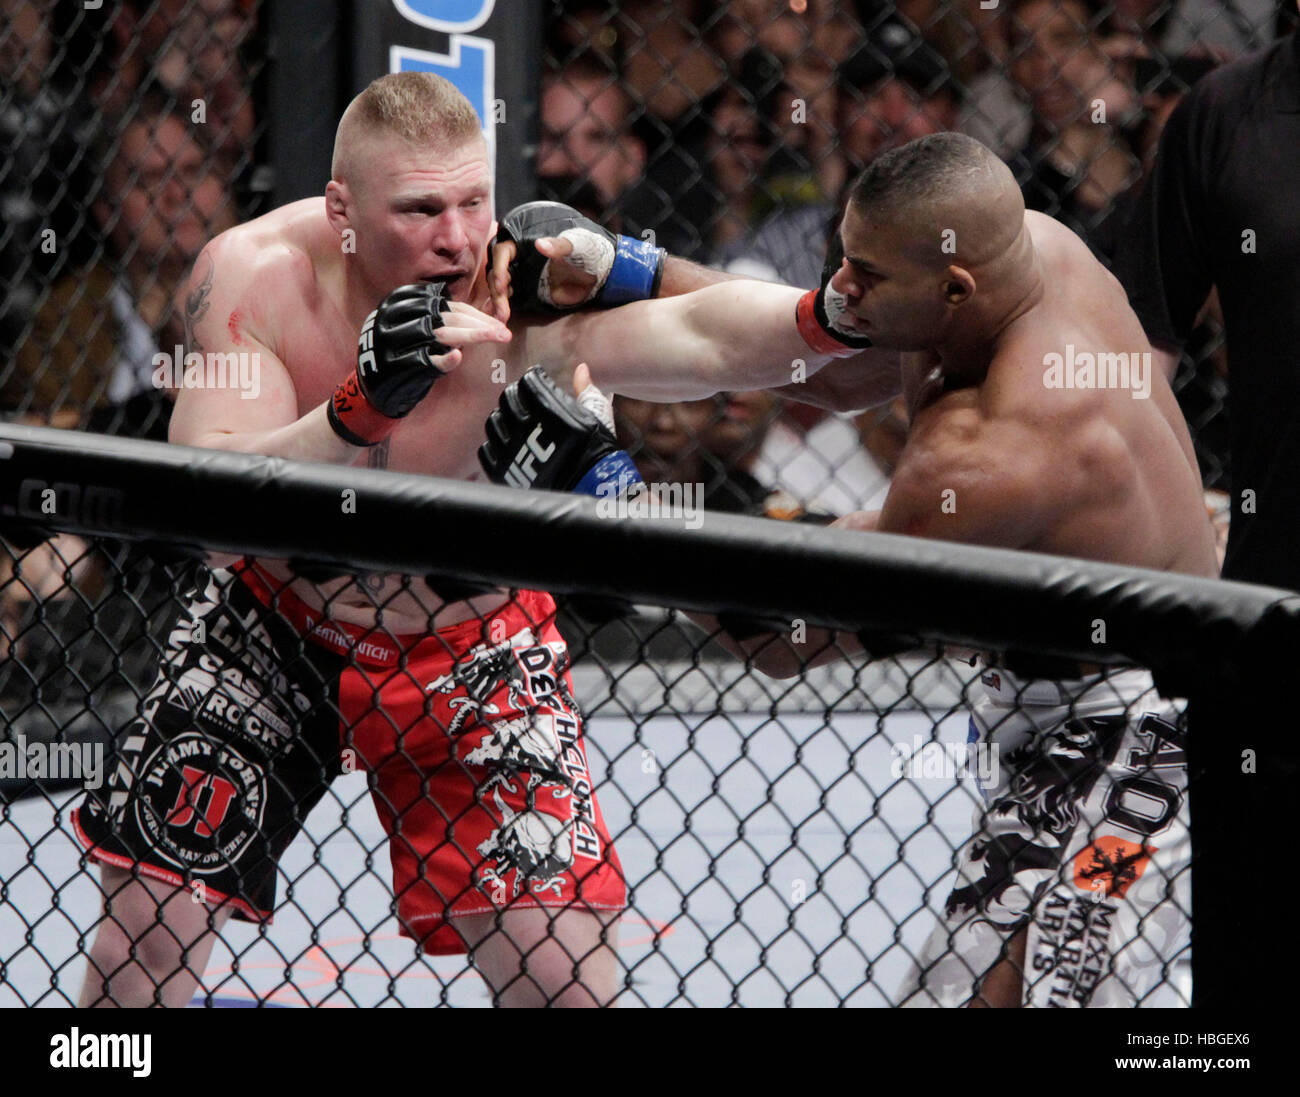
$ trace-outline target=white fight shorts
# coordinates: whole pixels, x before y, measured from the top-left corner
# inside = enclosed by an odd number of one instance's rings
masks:
[[[957,879],[941,923],[931,935],[897,999],[904,1006],[963,1006],[973,998],[986,974],[1003,959],[1006,943],[1023,928],[1027,933],[1021,1004],[1027,1007],[1129,1007],[1152,1004],[1157,990],[1162,1004],[1190,1004],[1190,856],[1182,704],[1161,700],[1146,670],[1127,670],[1069,681],[1025,680],[996,667],[983,673],[971,719],[970,741],[992,749],[997,763],[975,815],[973,836],[956,854]]]

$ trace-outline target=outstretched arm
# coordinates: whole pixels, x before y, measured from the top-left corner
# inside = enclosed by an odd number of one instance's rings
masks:
[[[818,372],[831,358],[811,350],[796,327],[795,308],[805,291],[775,284],[735,279],[677,297],[638,302],[615,309],[575,313],[529,328],[522,334],[521,353],[530,362],[542,364],[562,374],[576,361],[588,361],[593,379],[601,388],[636,398],[665,402],[704,398],[718,392],[781,387]],[[844,362],[858,362],[864,370],[896,371],[895,355],[872,348]]]
[[[543,315],[547,330],[519,349],[528,364],[542,363],[563,379],[578,358],[591,358],[596,381],[616,391],[653,400],[687,399],[727,389],[780,388],[791,398],[835,410],[860,410],[888,402],[899,390],[897,355],[879,350],[846,359],[842,356],[867,340],[831,306],[828,282],[837,262],[829,254],[820,292],[811,294],[724,274],[672,256],[641,241],[616,236],[562,204],[539,202],[517,207],[502,221],[489,276],[493,313],[505,321],[511,314],[511,296],[520,306],[517,317]],[[660,303],[684,295],[708,305],[690,315],[662,308],[639,316],[625,305],[615,318],[581,324],[550,319],[549,314],[588,305],[654,299]],[[651,342],[632,343],[628,325],[638,323],[663,322]],[[750,296],[740,301],[724,292],[709,300],[696,292],[728,285],[745,285]],[[771,302],[778,308],[776,327],[752,319]],[[729,363],[706,358],[714,345],[745,360]],[[664,359],[684,351],[680,372],[669,376]],[[832,353],[841,359],[814,377]],[[703,336],[689,324],[703,317]],[[656,361],[653,373],[638,367]]]
[[[680,296],[706,287],[724,282],[747,280],[742,276],[704,266],[676,256],[668,255],[665,263],[664,272],[657,296],[661,298]]]
[[[795,380],[774,390],[780,395],[790,400],[836,412],[862,412],[888,404],[902,392],[901,370],[898,353],[873,348],[851,358],[834,359],[802,380]]]

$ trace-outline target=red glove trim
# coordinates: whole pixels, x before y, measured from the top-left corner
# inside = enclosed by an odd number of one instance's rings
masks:
[[[847,357],[859,354],[862,348],[851,347],[841,342],[829,333],[818,320],[815,313],[815,307],[820,290],[810,290],[799,299],[796,311],[796,322],[799,333],[810,348],[818,353],[835,357]]]
[[[351,444],[361,446],[372,446],[384,440],[395,428],[400,420],[383,415],[372,406],[360,388],[358,378],[354,371],[335,391],[328,408],[330,424],[339,436]]]

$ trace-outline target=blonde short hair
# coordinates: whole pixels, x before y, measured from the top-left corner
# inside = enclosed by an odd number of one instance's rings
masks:
[[[481,135],[482,123],[468,99],[448,80],[428,72],[402,72],[383,76],[371,82],[352,102],[345,111],[337,129],[332,162],[332,177],[338,181],[349,173],[348,157],[362,138],[379,132],[393,134],[416,146],[455,147]]]

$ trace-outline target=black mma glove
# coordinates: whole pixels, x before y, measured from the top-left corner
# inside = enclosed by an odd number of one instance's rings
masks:
[[[800,335],[813,351],[833,357],[849,357],[873,345],[868,337],[850,327],[841,326],[848,315],[845,296],[831,287],[831,280],[842,265],[844,256],[841,237],[837,229],[829,243],[819,289],[809,291],[797,302],[796,321]]]
[[[442,313],[450,309],[451,299],[442,283],[416,283],[395,288],[367,318],[360,332],[356,371],[337,388],[327,408],[330,425],[341,438],[355,446],[372,446],[383,440],[429,391],[442,372],[431,360],[450,352],[434,334],[443,324]]]
[[[513,287],[513,308],[524,313],[564,310],[550,297],[549,259],[536,250],[535,242],[544,237],[560,237],[571,242],[573,251],[566,261],[596,277],[595,287],[584,303],[611,306],[652,297],[658,292],[667,252],[646,241],[613,234],[567,205],[558,202],[536,201],[515,207],[500,221],[496,244],[512,241],[518,246],[515,259],[508,265]]]
[[[481,465],[492,482],[528,489],[571,491],[599,496],[619,496],[642,481],[629,455],[619,447],[611,425],[584,405],[590,393],[595,401],[605,399],[593,385],[583,393],[584,404],[565,393],[540,366],[534,366],[506,388],[485,426],[486,440],[477,453]]]

